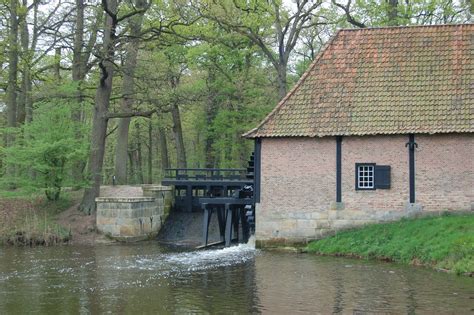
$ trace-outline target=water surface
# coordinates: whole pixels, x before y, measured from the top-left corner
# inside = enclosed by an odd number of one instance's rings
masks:
[[[72,246],[45,248],[0,248],[0,314],[49,313],[150,313],[161,314],[204,313],[243,313],[294,314],[362,313],[472,314],[474,310],[474,279],[439,273],[426,269],[379,262],[371,262],[348,259],[256,251],[251,246],[243,245],[231,248],[201,251],[186,251],[161,246],[154,242],[140,244],[85,247]]]

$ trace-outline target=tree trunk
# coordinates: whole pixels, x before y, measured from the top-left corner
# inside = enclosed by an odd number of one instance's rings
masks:
[[[218,106],[216,99],[217,93],[214,86],[215,82],[215,75],[214,71],[210,69],[208,76],[208,94],[206,110],[206,118],[207,128],[205,146],[205,168],[213,168],[217,166],[216,154],[213,149],[214,137],[211,133],[211,127],[216,115]]]
[[[127,163],[128,141],[129,127],[131,118],[121,118],[118,124],[117,137],[117,144],[115,150],[115,157],[114,174],[116,177],[117,184],[122,184],[122,185],[127,183]],[[124,99],[122,103],[126,102]]]
[[[147,184],[152,184],[153,180],[153,175],[152,171],[153,169],[152,167],[153,157],[152,153],[153,143],[152,133],[153,135],[152,121],[153,120],[149,119],[148,124],[148,161],[147,165],[148,171]]]
[[[17,85],[18,51],[18,31],[17,0],[10,0],[10,20],[9,43],[9,60],[8,79],[6,100],[7,110],[7,127],[13,128],[17,126]],[[7,131],[6,138],[6,146],[8,147],[13,145],[15,140],[13,133]],[[6,175],[9,177],[14,177],[15,173],[15,166],[11,164],[7,164],[6,169]],[[11,188],[15,188],[12,185]]]
[[[83,37],[84,35],[84,0],[76,0],[76,15],[74,37],[73,55],[72,64],[72,79],[76,86],[76,100],[77,104],[72,111],[71,117],[73,122],[74,122],[79,126],[82,119],[82,113],[80,104],[83,102],[83,94],[80,86],[84,76],[83,69],[83,55],[82,57],[84,41]],[[85,167],[85,163],[82,161],[76,161],[72,167],[72,172],[73,182],[77,185],[76,189],[80,187],[80,184],[83,180],[83,171]],[[82,139],[83,135],[78,128],[75,132],[76,139]]]
[[[10,21],[9,44],[9,57],[8,78],[7,93],[6,97],[7,105],[7,127],[16,127],[17,123],[17,88],[18,52],[18,28],[17,5],[17,0],[10,0]],[[13,145],[14,138],[11,134],[7,138],[7,146]]]
[[[175,141],[177,157],[177,168],[186,168],[187,166],[185,149],[184,144],[180,114],[179,108],[177,104],[172,104],[171,108],[171,112],[173,121],[173,134]]]
[[[73,57],[72,64],[72,78],[74,82],[78,84],[83,79],[82,72],[82,64],[83,66],[82,56],[84,41],[83,37],[84,33],[84,0],[76,0],[76,15],[74,35]],[[77,98],[78,102],[82,102],[82,96],[78,87],[78,94]],[[72,118],[80,118],[80,114],[79,117],[75,116]],[[77,111],[75,114],[77,115]]]
[[[164,174],[164,171],[168,168],[170,168],[169,157],[165,130],[162,126],[158,126],[158,137],[160,153],[161,161],[161,166],[162,174]]]
[[[388,21],[388,25],[393,26],[397,26],[399,25],[398,16],[398,0],[387,0],[388,5],[387,9]]]
[[[25,67],[23,75],[23,86],[25,97],[25,123],[29,123],[32,121],[33,117],[33,109],[32,90],[32,86],[31,71],[29,67]]]
[[[283,99],[286,96],[287,92],[287,64],[283,62],[280,62],[279,66],[278,64],[277,74],[278,82],[279,100]]]
[[[143,169],[142,165],[143,165],[142,155],[142,151],[141,132],[139,123],[136,123],[135,126],[136,130],[137,146],[136,160],[137,172],[136,171],[137,177],[137,181],[139,184],[143,184],[144,182]]]
[[[76,96],[75,96],[77,105],[73,109],[71,119],[79,126],[83,120],[83,116],[82,104],[84,100],[84,97],[82,89],[82,83],[87,73],[87,66],[89,59],[91,53],[96,41],[96,36],[99,25],[102,18],[102,11],[97,10],[96,21],[90,31],[90,37],[86,46],[84,42],[84,13],[85,7],[84,0],[76,0],[76,16],[74,32],[74,36],[72,68],[72,79],[76,86]],[[72,167],[72,176],[78,188],[83,181],[83,172],[86,166],[85,161],[76,161]],[[80,130],[76,130],[75,135],[76,139],[81,140],[84,136]]]
[[[113,62],[115,51],[115,34],[117,21],[116,16],[112,16],[108,13],[106,19],[103,40],[102,58],[99,62],[99,67],[101,71],[100,81],[96,92],[93,116],[90,154],[88,163],[89,167],[89,171],[92,181],[91,186],[85,189],[83,198],[80,207],[82,211],[90,214],[95,211],[96,206],[95,202],[95,198],[99,196],[100,190],[102,168],[105,150],[105,142],[108,120],[106,116],[108,112],[114,72],[114,66]],[[115,15],[117,11],[117,0],[107,0],[103,2],[111,14]]]
[[[133,180],[134,181],[135,179],[134,172],[135,168],[134,163],[134,158],[135,150],[131,150],[127,152],[128,155],[130,168],[129,169],[129,177],[134,184]]]
[[[122,90],[123,98],[121,104],[121,112],[130,112],[135,101],[134,77],[137,61],[139,38],[141,32],[141,28],[143,20],[143,14],[132,17],[129,23],[130,27],[130,40],[126,47],[126,52],[123,73],[123,81]],[[115,150],[115,166],[114,173],[118,184],[127,184],[127,153],[128,147],[129,129],[131,118],[121,118],[118,124],[118,133],[117,144]],[[141,0],[137,0],[136,5],[137,9],[143,9],[146,5],[146,1]]]
[[[21,53],[23,62],[22,71],[22,76],[20,93],[18,97],[17,119],[17,123],[21,124],[26,122],[26,118],[27,99],[30,92],[29,92],[28,88],[30,85],[31,80],[30,75],[30,57],[29,40],[29,36],[28,27],[26,19],[28,14],[25,10],[21,17],[21,23],[19,23],[20,31],[20,35]],[[25,9],[28,5],[27,0],[23,0],[22,4]]]
[[[57,48],[55,48],[55,52],[54,69],[54,74],[55,82],[58,84],[60,84],[61,80],[60,70],[61,52],[61,48],[59,47]]]

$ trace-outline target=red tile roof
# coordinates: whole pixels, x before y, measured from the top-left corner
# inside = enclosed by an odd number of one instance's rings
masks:
[[[419,26],[345,30],[341,30],[330,40],[295,86],[268,116],[254,129],[243,135],[250,138],[263,137],[282,137],[348,135],[469,132],[474,132],[474,24],[457,25]]]

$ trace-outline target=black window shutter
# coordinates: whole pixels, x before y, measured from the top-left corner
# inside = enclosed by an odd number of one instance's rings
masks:
[[[376,165],[375,168],[375,188],[378,189],[390,189],[391,177],[391,168],[390,166],[382,165]]]

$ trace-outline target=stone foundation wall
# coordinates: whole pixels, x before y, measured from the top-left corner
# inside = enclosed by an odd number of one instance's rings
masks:
[[[408,151],[404,144],[409,140],[407,135],[351,137],[344,137],[342,144],[342,203],[336,203],[336,141],[334,137],[316,138],[282,138],[262,140],[261,198],[260,203],[256,205],[256,237],[259,242],[295,243],[320,238],[338,230],[371,223],[398,219],[403,217],[450,211],[471,211],[474,203],[474,138],[472,134],[448,134],[444,135],[415,135],[415,141],[419,144],[416,153],[416,204],[409,204],[409,174]],[[391,166],[391,189],[364,190],[355,190],[355,163],[372,163]]]
[[[142,185],[143,196],[148,197],[152,197],[157,200],[161,200],[160,204],[164,205],[163,206],[163,210],[164,216],[168,216],[169,213],[172,207],[173,199],[174,194],[172,188],[168,186],[150,185]]]
[[[133,241],[142,240],[153,237],[157,235],[171,206],[171,188],[160,186],[150,186],[143,189],[145,197],[102,197],[96,198],[97,211],[96,218],[96,222],[98,231],[118,240],[125,241]]]

